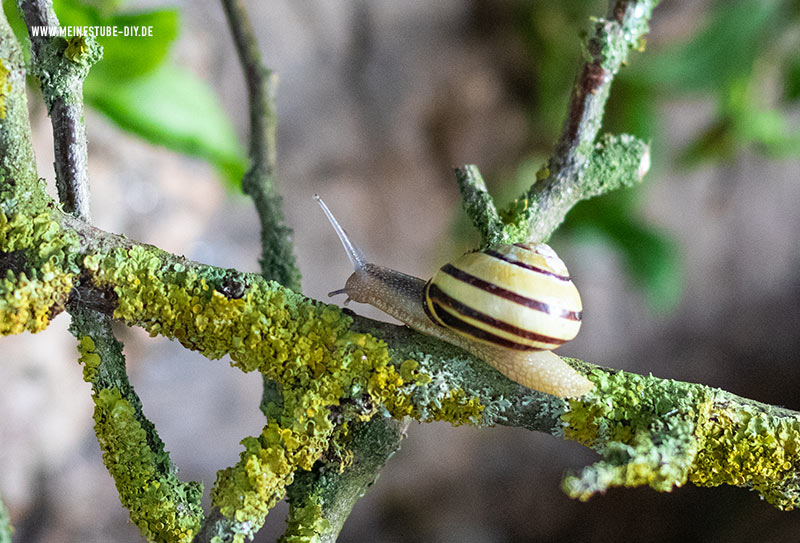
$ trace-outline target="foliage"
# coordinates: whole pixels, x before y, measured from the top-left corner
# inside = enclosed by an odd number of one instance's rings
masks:
[[[108,26],[122,28],[126,26],[153,27],[152,37],[121,36],[96,37],[103,49],[103,58],[93,68],[84,82],[84,97],[86,104],[101,112],[120,127],[150,142],[180,152],[200,157],[213,165],[231,187],[239,186],[246,167],[244,153],[231,123],[218,100],[209,86],[192,73],[175,65],[168,56],[178,34],[180,19],[175,9],[158,9],[133,13],[121,12],[117,2],[102,1],[95,5],[77,0],[54,0],[54,7],[62,26]],[[3,0],[3,6],[17,37],[27,50],[27,31],[12,0]]]

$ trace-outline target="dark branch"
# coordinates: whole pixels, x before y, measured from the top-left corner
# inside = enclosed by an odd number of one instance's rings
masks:
[[[87,38],[75,38],[83,45],[76,54],[66,55],[67,43],[64,38],[47,36],[32,31],[37,26],[59,27],[59,22],[53,10],[51,0],[20,0],[19,5],[28,30],[32,46],[32,72],[40,77],[42,85],[42,91],[53,125],[56,181],[60,200],[66,210],[88,221],[90,217],[89,205],[88,158],[85,130],[82,92],[83,82],[90,66],[100,58],[99,47]],[[56,74],[65,74],[66,85],[50,85],[57,78]]]

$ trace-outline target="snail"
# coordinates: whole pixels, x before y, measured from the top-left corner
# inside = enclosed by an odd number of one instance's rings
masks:
[[[371,263],[350,239],[321,198],[314,196],[338,235],[355,270],[347,280],[344,288],[330,292],[329,296],[347,294],[346,304],[351,300],[373,306],[420,332],[440,339],[465,350],[488,363],[510,379],[530,388],[564,398],[581,396],[593,388],[593,384],[551,351],[575,337],[580,329],[582,306],[580,296],[563,262],[548,245],[541,243],[517,243],[469,253],[443,266],[427,281]]]

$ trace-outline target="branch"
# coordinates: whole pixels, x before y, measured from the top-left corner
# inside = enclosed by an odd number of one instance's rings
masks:
[[[276,154],[275,129],[277,122],[274,112],[274,94],[277,77],[263,65],[253,30],[246,12],[240,0],[221,0],[244,72],[247,87],[250,116],[250,140],[249,151],[251,166],[243,178],[242,185],[244,192],[253,199],[261,223],[262,255],[260,259],[262,271],[268,279],[273,279],[294,290],[300,290],[300,273],[296,266],[293,250],[292,231],[285,225],[281,198],[275,189],[275,174]]]
[[[43,184],[38,178],[32,146],[25,85],[26,73],[21,49],[7,21],[4,13],[0,10],[0,158],[0,189],[2,189],[2,211],[14,209],[24,212],[29,210],[42,208],[48,200]]]
[[[83,306],[78,296],[69,305],[72,318],[70,330],[77,340],[85,380],[91,384],[93,392],[95,430],[105,464],[116,484],[122,505],[129,510],[131,520],[147,540],[190,541],[198,530],[203,514],[201,505],[202,485],[193,482],[184,483],[177,479],[177,469],[172,463],[154,426],[144,415],[140,399],[129,382],[121,343],[114,336],[109,316]],[[66,212],[88,222],[90,217],[86,134],[83,119],[82,84],[91,64],[100,58],[99,48],[95,45],[69,50],[77,43],[65,44],[63,39],[36,36],[32,28],[43,25],[54,27],[60,25],[49,1],[27,1],[21,5],[32,43],[34,72],[40,74],[42,92],[51,115],[55,153],[55,167],[59,197]],[[84,55],[94,47],[94,55]]]
[[[94,408],[95,432],[103,454],[103,460],[116,485],[122,505],[129,510],[131,521],[138,526],[143,537],[149,541],[190,542],[199,529],[203,514],[201,503],[202,484],[195,482],[184,483],[177,478],[177,471],[153,425],[144,415],[141,401],[128,380],[121,343],[114,336],[108,316],[85,308],[71,309],[72,321],[69,329],[79,340],[78,347],[85,380],[92,385]]]
[[[640,41],[649,30],[648,23],[657,0],[616,0],[609,2],[608,19],[598,19],[594,25],[594,32],[588,39],[585,52],[586,58],[574,86],[565,124],[554,153],[548,164],[549,176],[533,185],[525,195],[531,204],[525,211],[530,232],[541,239],[549,237],[561,221],[566,213],[583,195],[576,197],[574,193],[586,193],[591,190],[593,184],[588,165],[593,162],[599,167],[616,162],[605,155],[618,146],[624,151],[633,151],[627,158],[639,160],[635,168],[625,168],[627,179],[619,180],[623,184],[639,182],[649,168],[649,148],[629,136],[607,139],[598,150],[594,143],[601,126],[605,106],[614,76],[627,60],[629,51],[639,47]],[[548,204],[558,206],[565,212],[556,214],[557,222],[553,220],[554,214],[544,207]],[[622,155],[612,153],[614,159]]]
[[[262,62],[255,35],[244,7],[239,0],[223,0],[223,5],[247,82],[250,122],[250,155],[252,166],[243,180],[243,188],[253,199],[261,221],[262,235],[262,275],[268,279],[274,279],[289,288],[300,291],[300,279],[293,253],[290,230],[284,226],[281,201],[273,182],[276,165],[276,118],[274,112],[275,78]],[[324,526],[324,537],[334,541],[354,504],[372,482],[392,451],[398,448],[404,434],[398,431],[398,422],[376,418],[372,423],[355,425],[349,449],[353,464],[343,472],[325,462],[311,472],[298,472],[286,491],[290,501],[289,528],[285,537]],[[265,378],[262,410],[269,416],[268,410],[272,409],[272,420],[279,420],[284,403],[278,385]],[[233,524],[226,529],[224,520],[214,514],[208,525],[214,527],[203,531],[200,541],[237,529]],[[308,511],[318,511],[320,519],[308,519]]]
[[[77,231],[78,245],[68,248],[83,256],[81,295],[84,301],[127,323],[178,341],[214,360],[229,354],[233,365],[245,371],[259,371],[282,386],[286,410],[294,416],[270,423],[259,438],[248,438],[240,464],[220,474],[211,501],[224,513],[260,527],[267,510],[278,500],[295,469],[310,470],[316,461],[346,442],[334,422],[367,420],[379,413],[425,421],[443,420],[458,424],[518,426],[576,440],[598,450],[605,459],[565,483],[570,494],[583,498],[609,487],[647,485],[662,491],[689,481],[702,485],[732,484],[754,489],[780,509],[800,506],[800,413],[754,402],[710,387],[605,369],[575,359],[566,360],[596,384],[595,390],[578,400],[567,401],[524,388],[456,348],[406,328],[350,316],[337,307],[311,300],[255,275],[205,266],[92,228],[54,210],[61,223]],[[0,240],[19,241],[14,230],[0,232]],[[4,313],[3,321],[15,317]]]
[[[597,19],[585,47],[585,61],[581,67],[574,87],[563,130],[546,168],[541,171],[533,185],[501,214],[504,224],[503,228],[492,233],[484,233],[485,228],[498,224],[481,216],[484,212],[466,200],[467,212],[482,233],[483,242],[491,241],[514,242],[526,240],[545,241],[550,237],[572,207],[580,201],[622,187],[631,186],[640,182],[650,166],[649,145],[629,135],[606,136],[596,143],[612,81],[619,69],[627,60],[629,51],[638,47],[641,40],[648,30],[648,21],[658,0],[611,0],[607,19]]]
[[[59,23],[53,10],[51,0],[20,0],[19,5],[28,30],[32,48],[32,74],[37,75],[41,82],[42,94],[50,115],[54,133],[55,169],[59,198],[66,210],[89,221],[89,206],[88,161],[83,108],[83,82],[90,68],[102,55],[102,50],[92,37],[65,38],[45,36],[39,33],[34,33],[33,28],[38,26],[59,27]]]

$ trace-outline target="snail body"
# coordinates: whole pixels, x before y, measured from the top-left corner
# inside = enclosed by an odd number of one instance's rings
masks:
[[[593,388],[593,384],[550,351],[578,335],[582,308],[579,293],[569,277],[566,266],[548,245],[540,243],[525,243],[501,246],[467,254],[443,266],[427,281],[368,262],[364,255],[353,243],[319,196],[315,196],[343,244],[354,269],[343,288],[328,295],[347,294],[349,300],[370,304],[422,333],[433,336],[463,349],[480,358],[514,381],[533,389],[562,397],[579,397]]]

